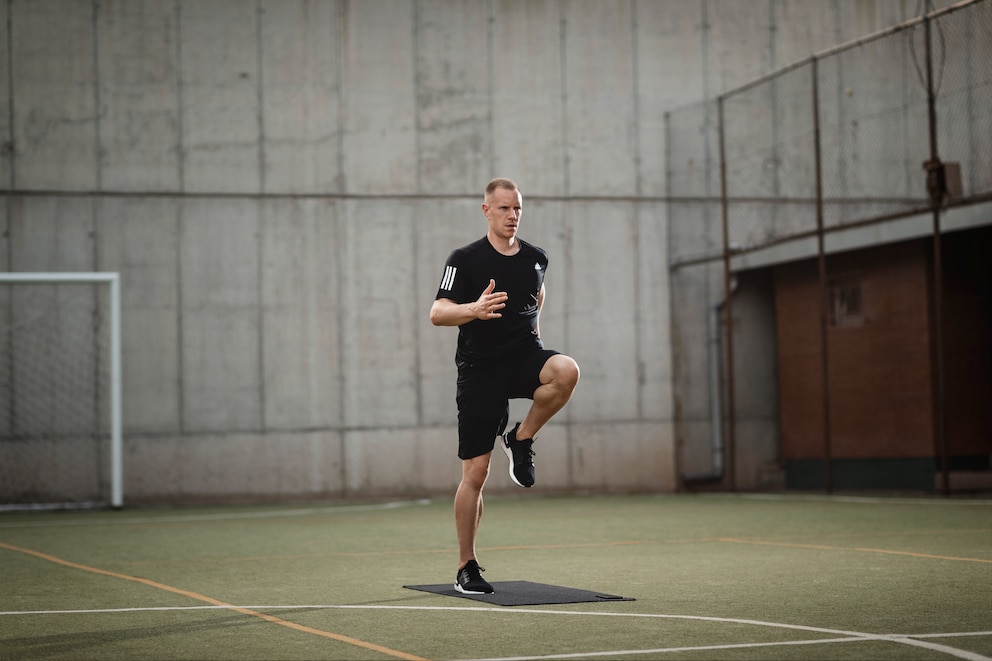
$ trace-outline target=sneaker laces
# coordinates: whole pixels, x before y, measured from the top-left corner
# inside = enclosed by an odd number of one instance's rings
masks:
[[[516,461],[525,461],[536,455],[532,448],[532,440],[530,445],[524,442],[516,441],[510,441],[510,447]]]
[[[479,566],[477,562],[469,561],[461,570],[459,573],[460,576],[464,574],[468,579],[466,582],[481,580],[481,572],[487,571],[483,567]]]

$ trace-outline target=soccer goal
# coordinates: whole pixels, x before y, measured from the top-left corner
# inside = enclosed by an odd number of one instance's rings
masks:
[[[118,273],[4,273],[0,273],[0,509],[104,507],[123,505],[120,278]]]

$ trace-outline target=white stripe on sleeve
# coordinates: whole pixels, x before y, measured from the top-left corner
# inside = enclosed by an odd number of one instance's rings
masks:
[[[457,268],[452,266],[446,266],[445,273],[441,285],[441,289],[445,290],[450,291],[453,285]]]

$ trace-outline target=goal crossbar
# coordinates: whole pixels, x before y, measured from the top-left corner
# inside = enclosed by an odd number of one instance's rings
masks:
[[[0,283],[36,284],[34,283],[66,284],[105,283],[109,284],[110,302],[109,328],[110,342],[110,392],[111,490],[111,505],[116,508],[123,507],[123,441],[122,437],[121,334],[121,317],[120,274],[116,272],[0,272]]]

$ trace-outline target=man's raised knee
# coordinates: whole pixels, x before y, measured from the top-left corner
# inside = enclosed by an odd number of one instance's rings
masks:
[[[576,386],[580,377],[580,370],[576,361],[567,355],[561,354],[557,354],[549,359],[545,367],[549,369],[548,379],[547,383],[554,382],[561,387],[572,391]]]

